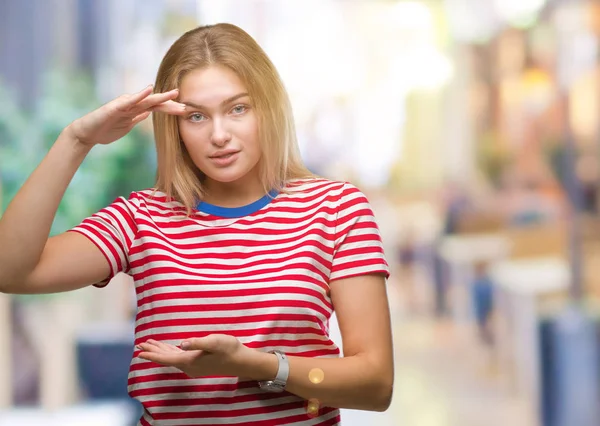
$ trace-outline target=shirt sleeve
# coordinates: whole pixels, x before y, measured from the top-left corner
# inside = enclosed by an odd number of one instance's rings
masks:
[[[381,236],[371,206],[363,193],[351,184],[345,184],[340,197],[335,228],[335,243],[330,280],[345,278],[369,274],[381,274],[388,278],[390,273],[388,264],[385,258]]]
[[[119,197],[110,205],[84,220],[77,226],[70,230],[70,232],[77,232],[85,236],[100,249],[110,265],[110,274],[108,278],[100,283],[94,285],[98,287],[104,287],[118,272],[129,272],[129,251],[137,233],[137,225],[134,219],[138,204],[134,192],[128,199]]]

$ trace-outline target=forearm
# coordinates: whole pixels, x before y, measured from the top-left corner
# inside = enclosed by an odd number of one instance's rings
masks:
[[[370,360],[367,356],[359,355],[342,358],[309,358],[289,356],[290,370],[286,390],[305,399],[316,399],[321,406],[374,411],[383,411],[388,408],[392,394],[393,380],[393,370]],[[249,366],[248,377],[257,380],[271,380],[275,377],[278,366],[278,361],[275,355],[266,353],[258,352]]]
[[[39,261],[50,232],[51,226],[60,202],[73,176],[90,149],[77,142],[68,126],[61,134],[44,159],[27,180],[11,202],[0,219],[0,290],[8,282],[21,279],[33,270]]]

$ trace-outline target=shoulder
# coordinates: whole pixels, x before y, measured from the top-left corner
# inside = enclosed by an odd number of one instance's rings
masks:
[[[143,210],[149,212],[150,214],[155,213],[161,214],[162,213],[185,212],[185,208],[182,203],[168,197],[165,193],[154,188],[149,188],[131,192],[128,197],[120,197],[115,200],[115,203],[127,204],[132,210]]]
[[[298,179],[291,180],[287,183],[284,189],[284,193],[293,196],[303,197],[320,195],[337,201],[347,196],[351,196],[353,194],[365,197],[363,193],[354,185],[348,182],[327,179],[319,177],[314,178]]]

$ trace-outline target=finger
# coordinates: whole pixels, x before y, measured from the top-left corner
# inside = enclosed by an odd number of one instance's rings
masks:
[[[173,366],[179,368],[182,366],[189,365],[194,362],[198,359],[198,354],[193,352],[182,351],[178,353],[172,352],[165,352],[143,351],[138,354],[138,357],[146,360],[158,363],[164,365],[169,366]]]
[[[148,118],[151,114],[151,111],[147,111],[138,115],[132,119],[132,123],[134,126]]]
[[[150,339],[148,342],[154,345],[162,350],[166,352],[182,352],[182,350],[174,345],[168,344],[164,342],[153,340],[155,339]]]
[[[174,89],[168,92],[158,93],[154,94],[147,97],[135,105],[135,111],[140,113],[149,110],[158,105],[178,97],[179,93],[178,89]]]
[[[162,353],[171,352],[171,351],[168,347],[168,346],[161,342],[151,339],[148,340],[138,345],[141,349],[146,351],[158,353]]]
[[[145,346],[152,350],[156,352],[164,352],[164,348],[161,346],[160,342],[153,339],[149,339],[145,342]]]
[[[155,352],[143,351],[137,356],[140,358],[157,363],[168,366],[175,366],[180,365],[182,360],[178,356],[178,354],[170,353]]]
[[[151,94],[153,89],[153,85],[150,85],[140,91],[139,92],[132,95],[127,95],[123,97],[123,104],[131,106],[135,105],[147,97]]]
[[[186,340],[181,343],[181,348],[187,351],[190,350],[199,350],[209,352],[217,352],[220,347],[220,341],[219,336],[215,335],[211,335],[201,338],[195,338]]]
[[[139,350],[147,352],[162,352],[162,350],[157,346],[147,342],[143,342],[145,343],[141,343],[136,347],[140,349]]]
[[[186,105],[176,102],[172,100],[167,100],[169,101],[164,102],[153,107],[152,110],[174,115],[184,115],[186,112]]]

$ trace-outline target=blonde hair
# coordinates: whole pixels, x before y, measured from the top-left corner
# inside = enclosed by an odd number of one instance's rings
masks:
[[[247,89],[257,115],[261,153],[259,176],[266,192],[273,189],[282,191],[287,180],[313,176],[302,162],[297,142],[294,121],[288,95],[276,69],[264,51],[251,36],[238,27],[230,24],[217,24],[199,27],[184,34],[170,48],[161,62],[155,84],[155,92],[165,92],[179,87],[184,76],[191,71],[211,66],[224,66],[235,72]],[[165,193],[169,198],[179,201],[186,207],[189,213],[204,196],[203,174],[195,165],[180,138],[177,117],[155,111],[153,118],[158,164],[156,189]]]

